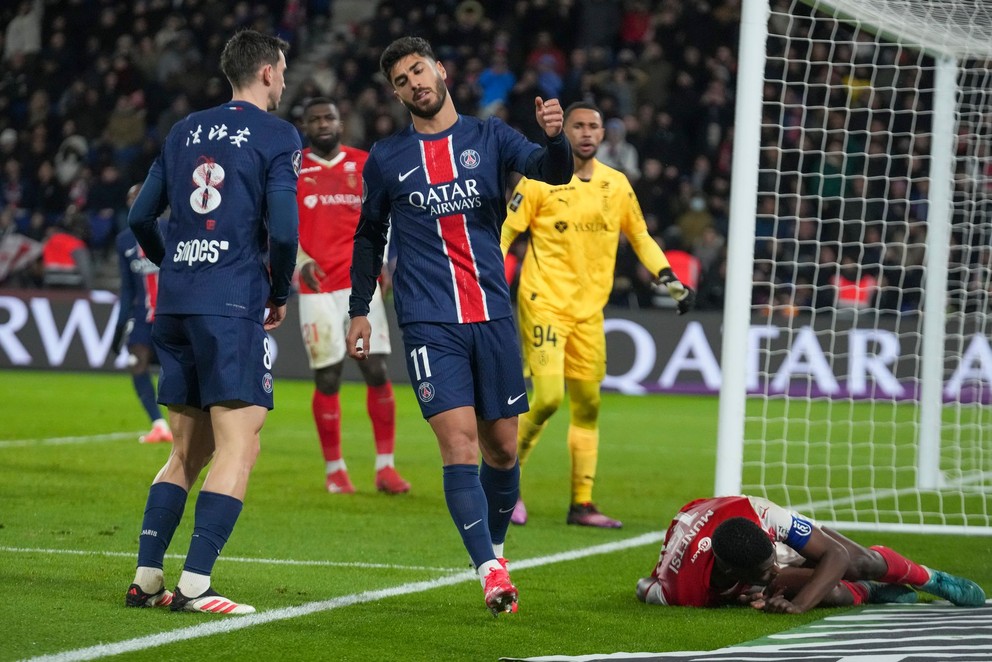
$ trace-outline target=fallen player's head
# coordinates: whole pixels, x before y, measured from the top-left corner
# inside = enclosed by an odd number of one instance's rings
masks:
[[[738,579],[753,584],[767,584],[775,572],[775,557],[773,545],[767,534],[754,522],[741,516],[726,520],[716,527],[711,538],[713,552],[716,558],[727,571]]]

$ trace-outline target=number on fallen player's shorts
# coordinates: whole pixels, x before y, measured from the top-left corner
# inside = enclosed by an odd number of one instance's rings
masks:
[[[421,346],[411,351],[410,354],[415,371],[415,375],[416,381],[432,377],[426,346]],[[423,375],[421,368],[421,362],[423,365]]]
[[[263,364],[266,369],[269,370],[272,368],[272,358],[270,345],[268,336],[267,335],[263,342],[263,348],[264,352],[263,357]]]
[[[557,336],[552,326],[548,325],[546,329],[538,324],[533,327],[533,333],[534,339],[533,346],[538,347],[544,344],[544,342],[548,342],[554,346],[557,346]]]

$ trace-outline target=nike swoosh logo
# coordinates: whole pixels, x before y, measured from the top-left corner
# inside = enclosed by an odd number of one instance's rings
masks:
[[[463,529],[467,531],[482,521],[482,519],[478,519],[470,524],[463,524]]]
[[[420,168],[420,165],[410,170],[405,173],[399,174],[398,177],[399,182],[402,182],[412,174]]]
[[[513,397],[508,397],[507,402],[508,405],[512,405],[520,399],[526,395],[526,393],[521,393],[520,395]]]
[[[498,513],[505,514],[514,511],[514,507],[510,507],[509,509],[498,509]]]
[[[126,250],[124,254],[127,258],[135,254],[137,250],[137,249],[133,247],[131,248]]]

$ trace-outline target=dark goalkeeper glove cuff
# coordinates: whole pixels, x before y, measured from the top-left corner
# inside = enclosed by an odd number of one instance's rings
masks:
[[[677,304],[677,313],[681,315],[687,312],[693,308],[695,303],[695,294],[692,289],[682,283],[675,275],[671,268],[667,267],[660,271],[657,278],[651,283],[657,291],[663,287]]]

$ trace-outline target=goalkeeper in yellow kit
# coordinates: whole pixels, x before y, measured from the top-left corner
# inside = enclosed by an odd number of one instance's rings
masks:
[[[620,528],[622,523],[599,512],[591,498],[598,456],[599,432],[600,384],[605,375],[606,355],[603,309],[612,290],[620,231],[626,235],[641,262],[656,276],[655,286],[666,289],[676,301],[679,315],[693,308],[695,294],[677,279],[660,247],[650,236],[634,192],[624,174],[597,161],[594,156],[604,136],[603,117],[594,105],[578,101],[565,110],[564,130],[573,150],[574,174],[569,184],[555,186],[524,178],[513,191],[500,243],[505,256],[516,236],[529,229],[529,247],[522,266],[517,300],[524,365],[534,384],[529,411],[518,419],[518,455],[523,468],[546,424],[562,402],[567,385],[571,415],[567,441],[572,465],[572,494],[567,523],[605,528]],[[522,500],[518,500],[511,522],[524,525],[528,517]]]

